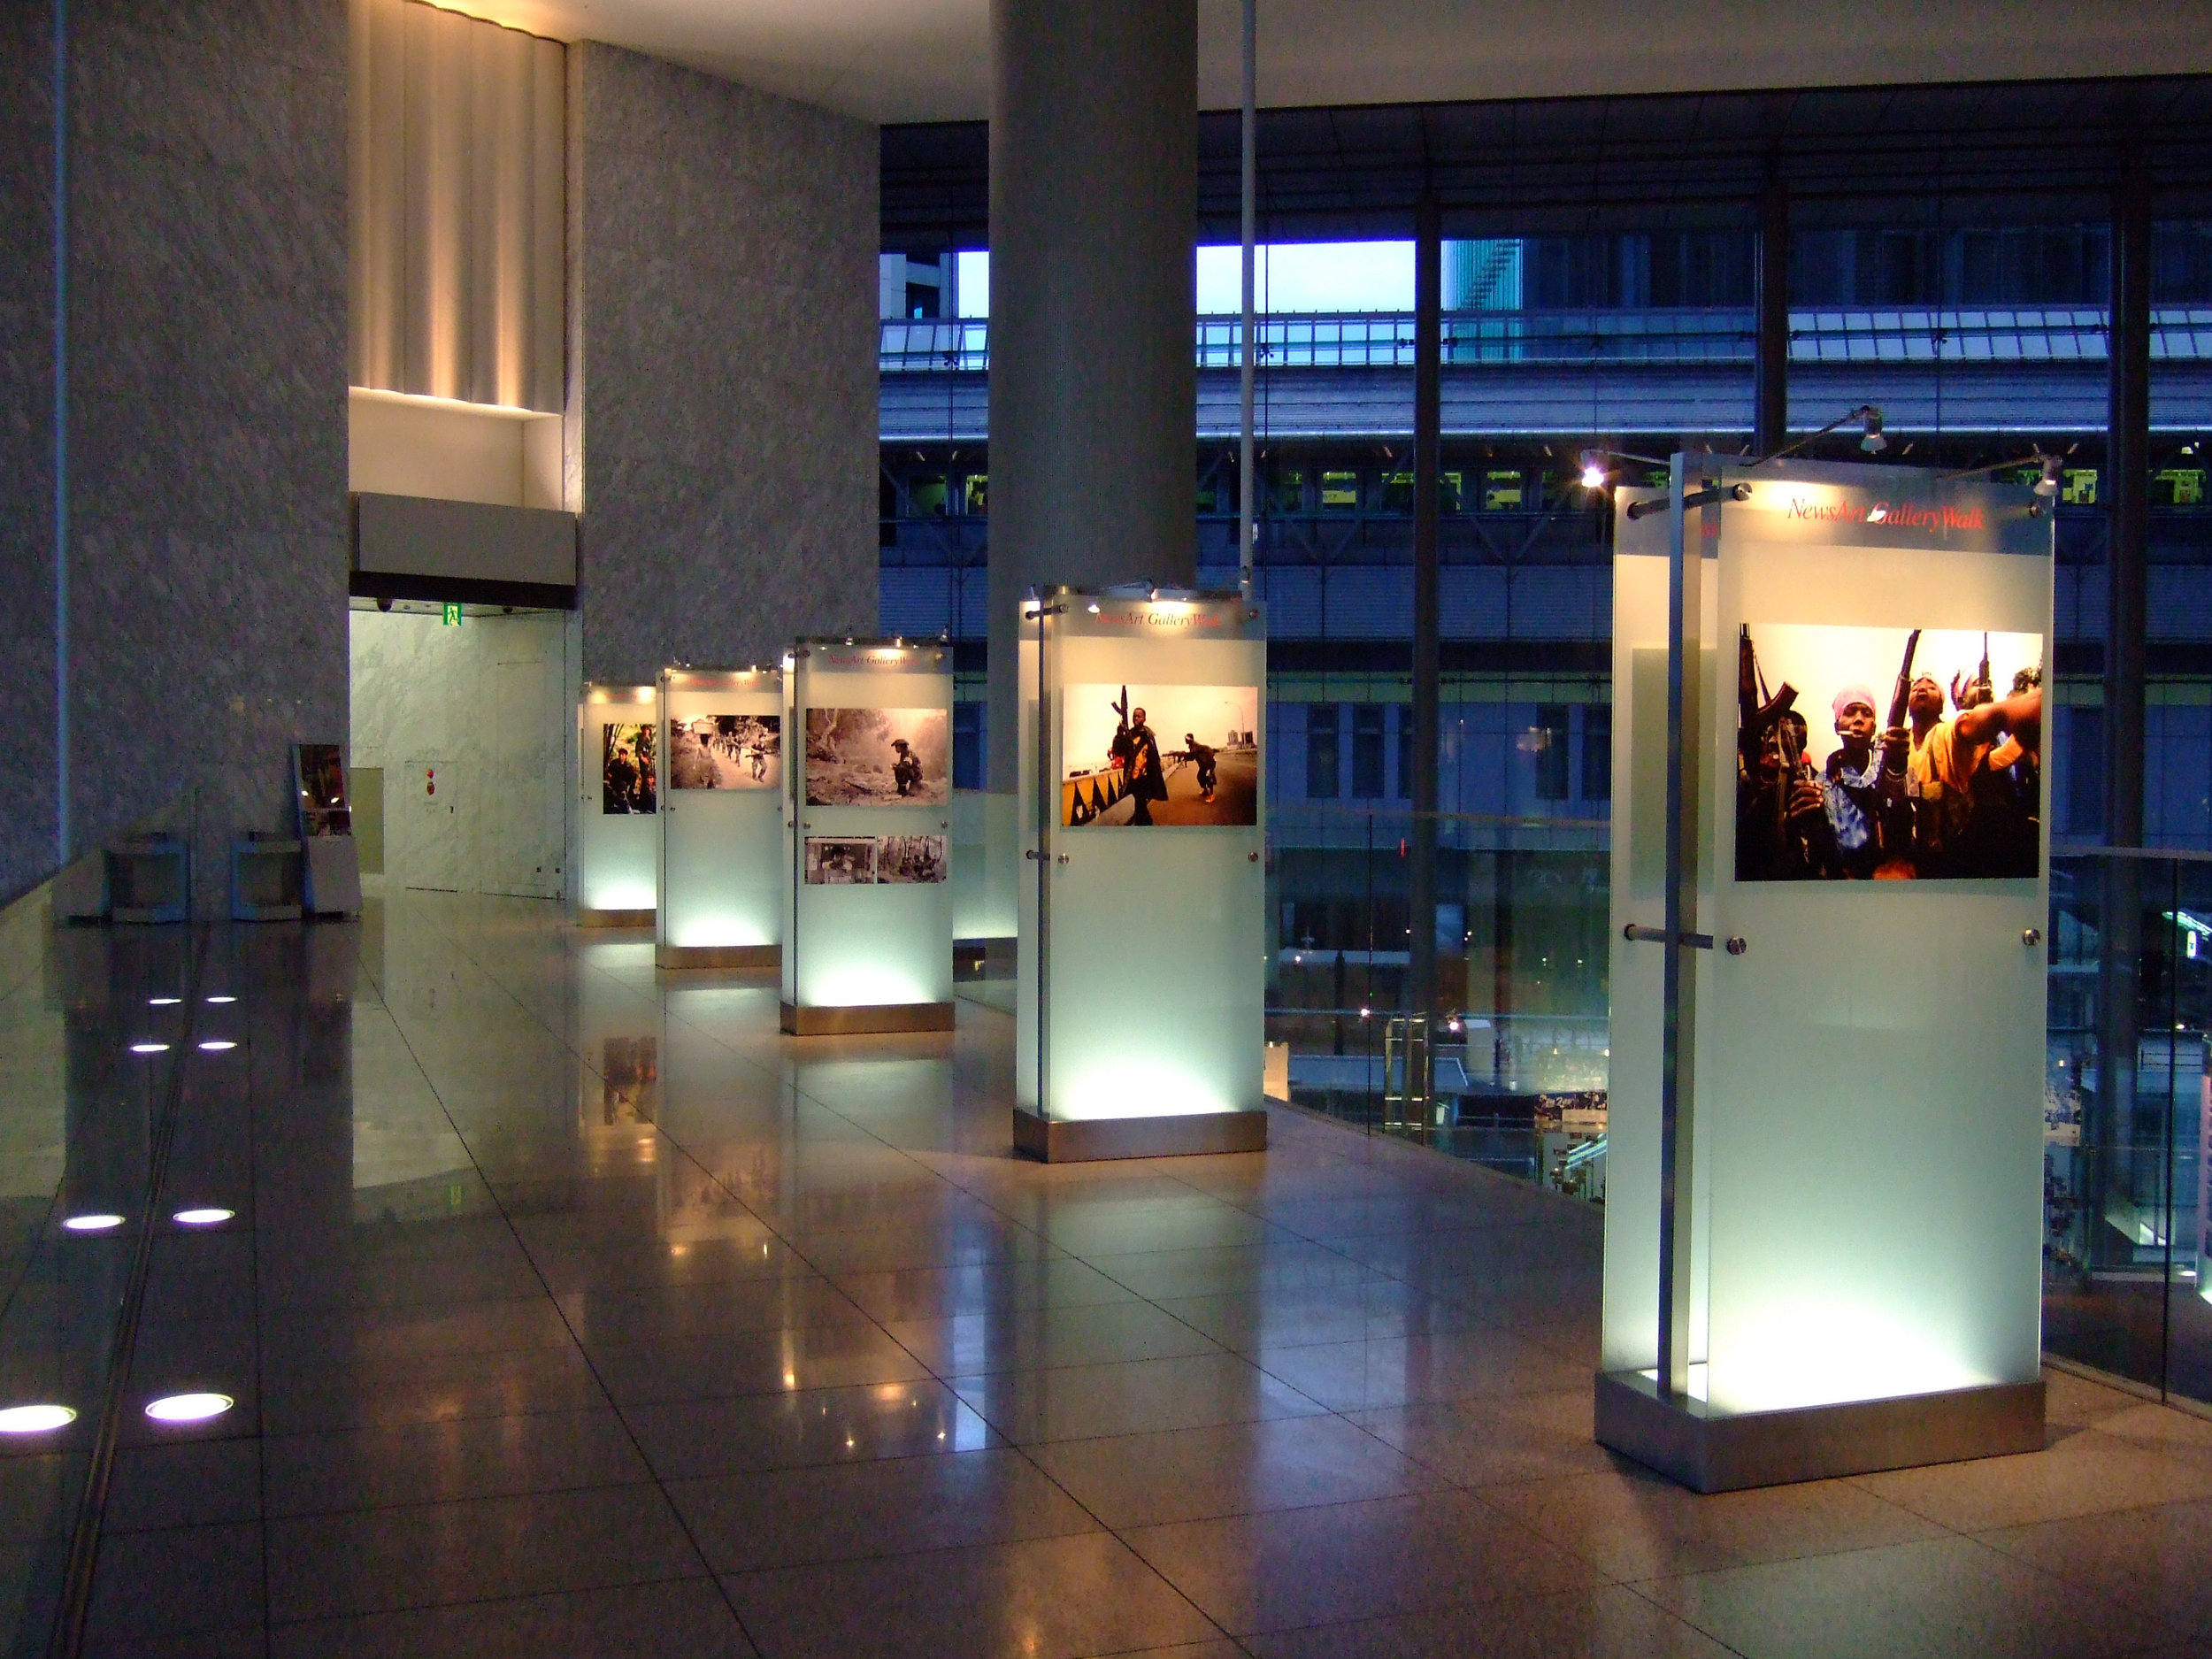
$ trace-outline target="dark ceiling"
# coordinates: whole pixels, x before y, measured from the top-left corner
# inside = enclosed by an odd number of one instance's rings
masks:
[[[2212,77],[2178,76],[1263,111],[1258,133],[1260,234],[1263,240],[1339,240],[1409,235],[1413,205],[1425,185],[1439,196],[1448,236],[1475,236],[1750,225],[1768,179],[1785,184],[1801,226],[2051,224],[2105,219],[2111,184],[2131,156],[2148,165],[2161,219],[2212,214]],[[912,253],[988,243],[988,125],[975,122],[885,127],[882,132],[882,246]],[[1198,236],[1206,242],[1233,242],[1239,236],[1240,119],[1233,111],[1199,116]]]

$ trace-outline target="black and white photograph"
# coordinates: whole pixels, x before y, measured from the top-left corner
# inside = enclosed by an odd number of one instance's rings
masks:
[[[805,879],[806,885],[871,885],[876,882],[876,841],[871,837],[808,836],[804,841]]]
[[[941,835],[887,835],[877,839],[876,879],[879,884],[938,884],[949,880],[948,839]]]
[[[1062,826],[1253,826],[1257,825],[1259,695],[1255,686],[1073,685],[1064,692]]]
[[[772,790],[781,787],[780,715],[726,714],[670,718],[670,787],[673,789]]]
[[[603,727],[603,814],[607,815],[649,815],[657,812],[657,775],[655,756],[656,727],[651,724],[609,723]]]
[[[805,796],[808,805],[887,805],[943,806],[950,803],[949,711],[941,708],[810,709],[806,717]]]
[[[2039,872],[2041,845],[2044,639],[2038,634],[1751,623],[1738,638],[1736,880],[2032,879]]]

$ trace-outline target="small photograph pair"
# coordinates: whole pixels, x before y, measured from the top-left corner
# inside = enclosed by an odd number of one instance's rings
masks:
[[[896,885],[942,883],[949,879],[947,837],[941,835],[890,835],[883,836],[809,836],[804,840],[806,885]]]

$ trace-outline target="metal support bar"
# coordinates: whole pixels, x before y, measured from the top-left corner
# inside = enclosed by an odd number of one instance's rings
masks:
[[[1240,336],[1240,591],[1248,600],[1251,596],[1256,528],[1255,430],[1256,322],[1256,0],[1242,0],[1241,210],[1241,331]]]
[[[1786,186],[1778,178],[1769,178],[1761,197],[1755,280],[1755,411],[1754,454],[1769,456],[1786,441],[1790,326],[1788,284],[1790,257],[1790,205]]]
[[[1435,924],[1440,664],[1438,498],[1440,484],[1440,373],[1441,246],[1440,204],[1433,193],[1425,191],[1417,207],[1415,293],[1417,319],[1414,427],[1414,576],[1410,700],[1412,776],[1408,792],[1412,810],[1409,851],[1409,968],[1407,1002],[1410,1012],[1425,1017],[1437,1013],[1436,927]]]
[[[1695,933],[1699,793],[1699,672],[1701,621],[1702,543],[1690,543],[1686,527],[1686,457],[1678,452],[1670,462],[1670,562],[1663,969],[1657,1379],[1663,1397],[1687,1394],[1690,1365],[1691,1256],[1690,1179],[1694,1098],[1695,959],[1686,953],[1685,941]]]

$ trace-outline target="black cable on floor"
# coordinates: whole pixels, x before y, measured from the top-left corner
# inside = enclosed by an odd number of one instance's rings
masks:
[[[49,1659],[80,1659],[85,1636],[104,1514],[155,1240],[159,1203],[181,1102],[186,1071],[194,1054],[201,968],[207,941],[206,931],[196,929],[185,980],[183,1031],[151,1135],[143,1212],[119,1312],[83,1494],[67,1559],[57,1616],[48,1647]]]

